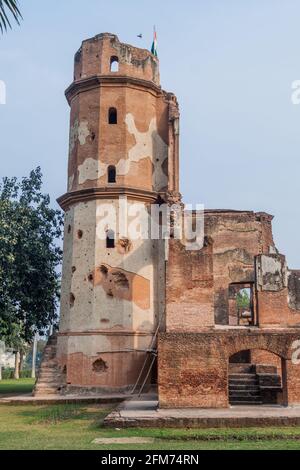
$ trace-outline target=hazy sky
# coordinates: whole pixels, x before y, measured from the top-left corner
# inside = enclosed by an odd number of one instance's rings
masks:
[[[59,0],[55,2],[35,0],[19,0],[25,21],[0,39],[0,79],[5,81],[7,88],[7,105],[0,105],[0,140],[1,176],[23,176],[39,164],[44,174],[45,190],[49,192],[53,201],[66,191],[69,111],[64,95],[65,88],[71,83],[73,74],[73,57],[82,40],[102,32],[116,33],[121,41],[142,47],[151,48],[153,23],[157,25],[162,87],[177,94],[181,108],[181,190],[187,203],[204,203],[207,208],[226,208],[265,211],[275,215],[274,226],[275,239],[280,250],[287,255],[290,267],[300,267],[299,235],[300,227],[299,188],[300,159],[300,106],[291,104],[291,83],[300,78],[300,0],[154,0],[150,1],[140,0]],[[143,33],[144,39],[137,38],[138,33]]]

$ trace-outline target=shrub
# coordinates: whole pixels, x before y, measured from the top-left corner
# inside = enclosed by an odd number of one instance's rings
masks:
[[[10,368],[9,368],[2,370],[2,378],[3,380],[7,380],[14,379],[14,369]],[[31,370],[24,370],[20,372],[20,378],[24,379],[25,378],[31,378]]]

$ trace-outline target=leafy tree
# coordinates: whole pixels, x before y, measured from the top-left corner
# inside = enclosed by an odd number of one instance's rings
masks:
[[[42,180],[41,168],[31,171],[29,178],[24,178],[19,182],[14,178],[4,178],[0,188],[0,337],[9,346],[22,351],[21,344],[30,344],[37,331],[42,335],[46,328],[57,321],[57,306],[59,297],[60,277],[57,269],[61,262],[62,254],[61,250],[57,245],[57,240],[61,237],[62,229],[62,217],[61,212],[50,207],[50,197],[41,192]]]
[[[237,293],[237,304],[238,308],[242,309],[246,309],[246,310],[250,308],[251,302],[250,295],[247,289],[244,289]]]
[[[0,29],[1,33],[2,33],[7,30],[8,27],[11,28],[11,24],[9,16],[12,16],[17,23],[18,24],[20,24],[20,19],[22,19],[22,16],[20,11],[18,7],[18,1],[16,0],[0,0]]]

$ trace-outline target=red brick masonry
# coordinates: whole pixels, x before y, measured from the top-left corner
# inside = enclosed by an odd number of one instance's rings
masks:
[[[296,329],[274,330],[249,329],[204,331],[200,333],[173,333],[161,334],[159,340],[159,364],[158,368],[159,380],[159,399],[161,408],[182,408],[187,407],[220,408],[229,407],[228,388],[228,366],[230,356],[242,350],[250,349],[258,349],[268,351],[282,358],[283,377],[284,403],[289,405],[300,404],[300,365],[292,363],[291,358],[293,353],[292,346],[294,342],[300,339],[300,331]]]

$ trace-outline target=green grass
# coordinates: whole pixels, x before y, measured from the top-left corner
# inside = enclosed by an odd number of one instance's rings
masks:
[[[253,449],[268,450],[289,450],[300,449],[300,427],[268,428],[219,429],[128,429],[124,430],[108,429],[103,428],[103,419],[111,411],[114,406],[88,405],[80,404],[76,405],[62,405],[48,406],[26,405],[22,406],[0,405],[0,450],[105,450],[227,450]],[[94,439],[104,437],[131,437],[129,436],[151,437],[156,439],[155,443],[144,445],[122,445],[112,444],[108,446],[91,444]]]
[[[2,396],[24,394],[31,393],[34,385],[35,381],[34,379],[21,379],[19,380],[4,380],[0,381],[0,399],[1,397]]]

